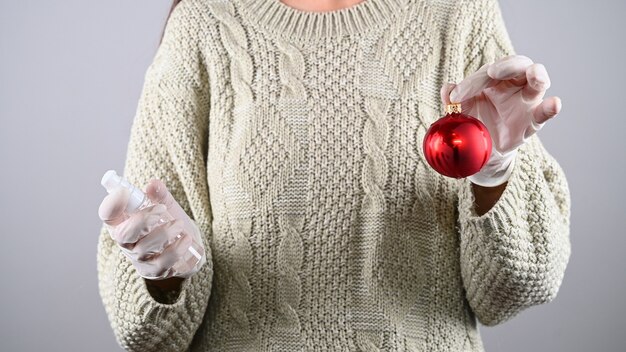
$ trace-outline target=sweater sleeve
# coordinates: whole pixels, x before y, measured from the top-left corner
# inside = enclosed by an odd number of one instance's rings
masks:
[[[519,148],[512,173],[504,191],[495,205],[482,216],[477,216],[473,206],[475,200],[470,180],[459,179],[460,184],[458,196],[458,221],[460,236],[460,257],[462,278],[468,302],[478,320],[484,325],[494,326],[510,319],[526,308],[552,301],[556,296],[562,281],[571,250],[569,237],[570,197],[568,185],[564,172],[552,155],[547,152],[537,134],[534,134]],[[486,4],[486,10],[480,12],[489,18],[479,18],[476,27],[480,29],[467,49],[465,73],[469,74],[484,64],[515,52],[508,35],[496,0],[479,1]]]
[[[209,86],[201,49],[202,34],[198,11],[192,7],[193,1],[183,1],[174,10],[168,20],[162,41],[151,64],[146,70],[144,83],[131,129],[124,169],[124,174],[130,182],[144,189],[151,178],[162,179],[174,197],[202,231],[207,260],[199,272],[184,280],[181,291],[173,297],[160,295],[156,292],[149,292],[145,282],[109,235],[105,227],[101,226],[97,252],[97,263],[99,291],[109,320],[119,345],[130,351],[181,351],[188,347],[203,318],[210,296],[213,268],[209,239],[211,219],[206,181],[206,157],[209,104]]]

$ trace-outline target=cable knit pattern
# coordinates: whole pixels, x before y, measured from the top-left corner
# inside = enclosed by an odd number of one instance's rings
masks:
[[[279,284],[277,294],[278,294],[277,301],[279,314],[277,330],[282,334],[276,338],[277,343],[273,348],[280,350],[300,351],[304,350],[301,335],[301,326],[297,311],[300,301],[301,291],[301,287],[299,275],[302,262],[302,242],[300,235],[305,217],[298,216],[296,217],[281,217],[279,225],[282,233],[282,238],[278,248],[277,258],[278,262],[278,279]]]
[[[231,249],[233,262],[230,267],[238,269],[231,273],[229,305],[230,303],[230,313],[236,323],[235,329],[230,332],[235,333],[240,333],[244,336],[249,336],[251,333],[250,323],[247,314],[249,309],[251,292],[250,284],[248,278],[251,273],[251,266],[250,259],[252,254],[248,238],[250,237],[252,224],[249,219],[242,219],[233,230],[233,248]]]
[[[497,0],[366,0],[348,8],[324,13],[299,11],[277,0],[182,0],[169,18],[162,43],[148,69],[130,135],[124,173],[128,180],[143,188],[153,176],[162,180],[202,232],[208,261],[198,273],[184,281],[179,293],[151,291],[102,226],[98,244],[97,268],[101,298],[118,344],[131,351],[425,351],[484,352],[477,323],[490,326],[508,321],[526,309],[555,300],[570,257],[569,229],[570,203],[568,183],[561,167],[535,134],[520,148],[511,177],[499,200],[487,213],[477,217],[470,181],[442,176],[428,166],[421,147],[427,128],[443,114],[439,93],[443,82],[458,82],[484,64],[514,53]]]
[[[363,167],[362,178],[364,192],[363,209],[364,212],[380,210],[384,212],[385,202],[383,191],[385,185],[387,174],[387,162],[384,154],[387,144],[389,129],[388,123],[386,120],[389,107],[389,101],[385,100],[380,101],[373,98],[365,98],[365,109],[369,119],[365,123],[363,134],[364,151],[366,155]]]
[[[235,351],[256,350],[260,349],[261,343],[255,326],[250,326],[251,303],[252,291],[249,279],[252,273],[252,250],[250,242],[253,224],[251,218],[247,216],[232,218],[232,243],[229,247],[230,252],[228,267],[229,272],[228,291],[224,299],[228,304],[230,317],[235,324],[226,332],[230,338],[225,342],[222,351]],[[236,20],[234,6],[228,1],[214,1],[209,3],[210,9],[219,22],[220,37],[225,49],[229,54],[234,94],[234,104],[233,111],[240,112],[244,117],[246,113],[254,113],[252,85],[253,73],[253,62],[248,50],[248,45],[246,32],[241,24]],[[245,121],[234,121],[235,133],[245,133],[245,128],[250,124]],[[240,143],[232,146],[233,154],[238,155],[244,151],[245,143]]]
[[[232,61],[232,84],[238,99],[235,103],[235,110],[244,108],[246,103],[253,103],[253,94],[250,86],[252,81],[253,67],[252,59],[249,54],[246,34],[244,29],[234,16],[234,9],[232,4],[225,0],[220,1],[214,1],[209,4],[211,9],[216,18],[220,21],[220,31],[222,42]]]
[[[306,100],[307,95],[302,80],[304,76],[305,63],[302,54],[295,45],[292,45],[280,37],[277,41],[277,46],[280,51],[279,68],[280,79],[283,84],[280,98],[281,100],[298,99]]]
[[[364,126],[363,135],[364,152],[366,156],[362,168],[362,186],[365,193],[362,202],[361,212],[363,213],[361,228],[367,230],[355,235],[354,246],[355,257],[359,258],[355,280],[353,296],[356,302],[360,302],[362,311],[374,311],[368,315],[362,315],[355,311],[354,321],[357,337],[357,344],[360,350],[368,352],[380,351],[383,338],[381,329],[388,324],[378,302],[380,298],[376,291],[377,283],[373,277],[377,264],[376,252],[372,250],[377,247],[377,241],[383,230],[377,226],[377,214],[385,213],[385,196],[383,192],[387,178],[387,162],[384,152],[387,145],[389,130],[388,122],[386,121],[390,103],[388,100],[371,97],[365,97],[364,102],[367,119]]]
[[[302,288],[300,279],[303,256],[303,245],[301,235],[305,219],[304,215],[288,214],[280,214],[279,219],[279,226],[281,236],[277,254],[277,308],[278,314],[271,345],[273,350],[305,351],[304,342],[301,333],[301,325],[299,315],[299,308]],[[305,64],[303,55],[297,47],[280,38],[275,42],[279,51],[278,71],[282,85],[278,102],[285,113],[283,118],[291,123],[282,128],[300,128],[297,123],[306,118],[306,114],[301,114],[305,110],[308,95],[302,82],[304,75]],[[303,148],[297,148],[295,138],[290,140],[289,148],[295,157],[290,158],[288,168],[291,176],[295,171],[302,171],[301,163],[306,159],[302,154]],[[297,185],[304,182],[305,173],[300,172],[293,175]],[[285,186],[285,181],[281,181],[281,186]],[[293,170],[297,166],[299,170]]]

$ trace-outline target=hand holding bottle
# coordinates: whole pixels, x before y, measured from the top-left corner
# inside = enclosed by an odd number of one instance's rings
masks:
[[[99,216],[109,231],[110,236],[118,245],[121,250],[130,260],[140,275],[146,279],[157,280],[173,277],[188,277],[197,272],[205,262],[206,258],[199,228],[176,201],[163,182],[157,179],[152,179],[147,186],[145,194],[140,190],[118,176],[111,170],[106,173],[102,180],[102,184],[109,192],[99,206]]]

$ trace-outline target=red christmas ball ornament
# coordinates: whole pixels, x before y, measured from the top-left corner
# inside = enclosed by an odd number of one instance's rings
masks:
[[[423,140],[423,150],[427,161],[432,168],[443,175],[455,178],[463,178],[477,173],[485,164],[489,160],[492,148],[492,141],[488,129],[480,120],[472,116],[461,113],[461,103],[452,103],[445,106],[446,115],[431,124]]]

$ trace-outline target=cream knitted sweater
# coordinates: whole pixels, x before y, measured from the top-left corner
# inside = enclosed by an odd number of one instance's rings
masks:
[[[102,226],[97,257],[100,293],[118,343],[132,351],[484,351],[476,321],[489,326],[507,321],[526,308],[553,300],[559,290],[570,255],[569,229],[570,195],[563,169],[545,149],[536,134],[520,148],[512,175],[500,199],[484,216],[475,215],[470,181],[441,176],[427,165],[421,146],[427,127],[442,115],[439,91],[444,82],[458,82],[484,64],[514,52],[496,0],[366,0],[351,7],[328,13],[303,12],[275,0],[182,0],[169,19],[164,39],[145,75],[145,81],[131,133],[124,172],[130,181],[144,188],[152,176],[163,180],[203,233],[208,259],[201,271],[185,281],[179,295],[169,298],[150,291]]]

